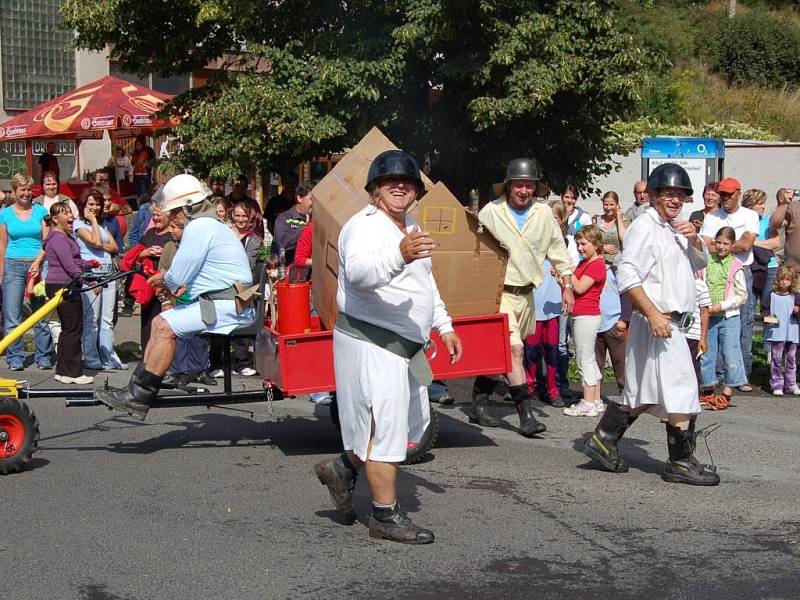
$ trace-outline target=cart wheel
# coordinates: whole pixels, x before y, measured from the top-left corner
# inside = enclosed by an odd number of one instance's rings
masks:
[[[31,458],[33,454],[37,449],[40,436],[38,419],[28,405],[16,398],[6,397],[0,399],[0,476],[20,471]]]
[[[439,429],[438,412],[431,408],[430,413],[430,422],[421,439],[418,444],[414,444],[410,440],[406,460],[401,464],[409,465],[416,464],[422,461],[434,446],[438,438]]]

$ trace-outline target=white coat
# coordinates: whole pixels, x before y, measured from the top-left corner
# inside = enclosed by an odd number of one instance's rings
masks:
[[[639,286],[661,312],[684,312],[694,313],[696,304],[694,271],[706,267],[709,256],[704,243],[702,252],[696,249],[652,208],[648,208],[626,231],[624,248],[617,268],[617,278],[620,291],[625,292]],[[625,361],[625,386],[621,403],[632,408],[649,405],[651,414],[661,417],[669,413],[698,414],[701,410],[698,395],[698,388],[691,355],[684,334],[673,324],[671,338],[657,338],[651,335],[648,319],[634,311],[631,321]]]

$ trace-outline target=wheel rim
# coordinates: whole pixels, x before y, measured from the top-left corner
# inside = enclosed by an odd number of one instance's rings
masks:
[[[0,439],[0,459],[4,459],[12,456],[18,452],[22,446],[25,438],[25,427],[21,420],[12,415],[0,415],[0,438],[6,437],[6,440]]]

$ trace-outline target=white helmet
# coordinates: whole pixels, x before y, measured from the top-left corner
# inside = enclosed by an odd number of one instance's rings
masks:
[[[164,210],[167,212],[180,208],[187,208],[200,203],[211,195],[210,189],[202,182],[192,175],[188,174],[178,174],[168,180],[163,189]]]

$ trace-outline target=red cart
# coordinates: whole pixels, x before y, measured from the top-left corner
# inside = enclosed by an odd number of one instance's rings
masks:
[[[255,358],[256,368],[264,377],[267,384],[278,388],[286,395],[297,395],[336,390],[333,362],[332,330],[321,330],[318,318],[313,317],[311,333],[282,334],[266,325],[257,338]],[[432,335],[433,346],[428,356],[435,379],[450,379],[508,373],[511,369],[511,355],[507,316],[502,314],[454,318],[453,324],[462,342],[464,351],[462,359],[452,366],[444,346],[436,333]],[[419,444],[410,444],[406,463],[419,462],[434,445],[438,434],[438,420],[436,411],[432,410],[430,424]],[[335,402],[331,406],[331,417],[338,424],[337,408]]]

